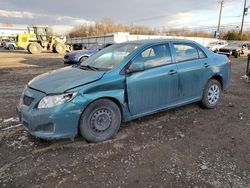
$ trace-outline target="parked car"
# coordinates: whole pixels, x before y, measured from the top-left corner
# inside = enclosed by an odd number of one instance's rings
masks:
[[[217,42],[212,42],[207,45],[206,47],[212,51],[216,53],[220,50],[219,49],[224,47],[228,45],[228,42],[226,41],[215,41]]]
[[[64,63],[71,64],[75,64],[80,63],[84,61],[90,56],[103,49],[113,44],[109,43],[106,43],[108,44],[97,44],[93,45],[87,50],[80,50],[74,51],[67,53],[64,57]]]
[[[12,51],[13,50],[18,49],[18,46],[17,46],[15,41],[11,41],[7,42],[4,42],[3,45],[4,48]]]
[[[248,43],[240,42],[232,42],[230,43],[225,47],[221,48],[220,48],[218,52],[219,54],[223,54],[229,56],[234,56],[236,58],[243,54],[249,53],[249,45]]]
[[[202,105],[207,108],[215,108],[219,102],[221,97],[222,91],[228,88],[230,82],[231,72],[231,62],[226,56],[213,53],[213,52],[193,41],[169,39],[167,40],[147,40],[137,41],[115,44],[104,49],[96,53],[78,66],[72,66],[46,73],[37,77],[30,81],[22,94],[18,108],[20,120],[26,130],[34,136],[46,139],[73,138],[80,133],[88,142],[98,142],[113,138],[119,129],[121,122],[125,122],[164,110],[195,102],[201,101]]]

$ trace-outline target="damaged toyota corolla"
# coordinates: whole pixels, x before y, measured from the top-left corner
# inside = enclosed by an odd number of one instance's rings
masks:
[[[191,41],[170,39],[166,40],[149,40],[135,41],[117,44],[108,47],[89,58],[78,66],[67,67],[44,74],[37,77],[30,81],[22,94],[18,108],[20,120],[26,130],[31,134],[39,138],[48,139],[74,138],[79,132],[88,142],[98,142],[110,139],[115,136],[119,129],[121,122],[125,122],[163,110],[199,101],[207,108],[215,108],[221,97],[222,91],[228,88],[231,75],[231,63],[226,56],[215,54],[201,45]]]

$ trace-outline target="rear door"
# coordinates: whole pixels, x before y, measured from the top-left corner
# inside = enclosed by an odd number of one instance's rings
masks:
[[[172,63],[172,59],[169,46],[168,44],[158,44],[150,47],[142,51],[131,63],[140,62],[145,64],[145,70],[141,72],[136,72],[127,74],[126,79],[127,91],[129,108],[132,115],[136,115],[154,111],[171,105],[177,103],[178,97],[178,82],[177,69],[176,65]]]
[[[175,56],[175,62],[177,63],[178,75],[178,82],[180,95],[179,102],[182,102],[181,103],[199,99],[202,97],[203,90],[208,79],[212,73],[211,69],[212,62],[208,59],[206,55],[202,50],[202,49],[195,44],[191,43],[183,43],[177,42],[179,43],[173,43],[173,47]]]

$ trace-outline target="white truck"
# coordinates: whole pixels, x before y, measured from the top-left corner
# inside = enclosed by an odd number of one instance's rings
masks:
[[[211,38],[193,37],[175,36],[155,35],[137,35],[131,34],[128,32],[119,32],[115,33],[111,33],[104,35],[100,36],[88,37],[81,37],[71,38],[67,40],[67,44],[72,45],[75,50],[75,47],[86,48],[94,44],[98,44],[117,43],[126,42],[130,41],[146,39],[166,39],[170,38],[191,40],[201,44],[205,46],[210,43],[213,42],[217,42],[218,40],[219,39]]]
[[[22,34],[32,32],[34,31],[29,31],[28,28],[14,27],[0,27],[0,46],[2,46],[3,42],[15,41],[18,34]]]

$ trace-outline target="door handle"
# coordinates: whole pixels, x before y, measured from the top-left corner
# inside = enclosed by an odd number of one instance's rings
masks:
[[[204,63],[204,67],[206,68],[210,66],[208,63]]]
[[[173,75],[177,73],[177,71],[175,70],[171,70],[167,73],[170,75]]]

